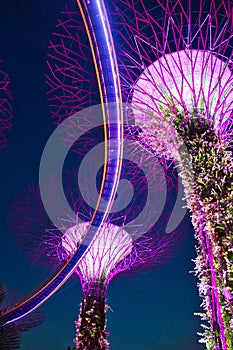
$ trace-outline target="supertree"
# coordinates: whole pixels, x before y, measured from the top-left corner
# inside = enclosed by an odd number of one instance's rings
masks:
[[[4,148],[5,147],[7,143],[6,132],[10,130],[12,126],[11,121],[11,120],[13,116],[12,109],[11,105],[12,95],[9,89],[9,78],[7,74],[2,70],[0,68],[0,149]],[[2,65],[3,62],[0,58],[0,64]]]
[[[233,349],[233,247],[233,212],[232,201],[233,197],[232,184],[233,165],[232,160],[232,95],[233,91],[232,58],[233,28],[232,1],[198,1],[166,0],[142,1],[120,0],[111,4],[113,35],[115,42],[120,72],[123,95],[125,100],[133,104],[135,122],[140,128],[138,138],[159,156],[166,154],[168,158],[172,158],[178,161],[186,194],[187,206],[191,214],[197,245],[197,257],[195,261],[195,271],[199,279],[199,293],[203,297],[201,318],[207,322],[201,342],[206,344],[207,349]],[[189,157],[183,157],[183,145],[188,151]],[[184,141],[182,146],[179,136]]]
[[[176,201],[177,189],[176,169],[169,167],[169,177],[160,165],[156,167],[151,161],[151,155],[140,147],[135,150],[132,133],[128,132],[126,127],[125,134],[131,142],[126,141],[128,156],[124,153],[123,166],[121,180],[125,180],[122,190],[117,192],[116,204],[109,216],[108,222],[102,226],[88,250],[81,260],[79,265],[75,271],[80,280],[83,294],[79,317],[76,323],[76,337],[75,341],[77,349],[108,349],[108,344],[106,328],[106,295],[109,283],[116,276],[122,273],[128,276],[142,270],[152,269],[171,259],[184,234],[184,230],[182,225],[168,233],[166,228]],[[55,176],[48,179],[46,186],[52,206],[56,206],[56,214],[60,222],[60,226],[55,227],[48,218],[37,187],[31,186],[18,196],[10,211],[9,218],[9,229],[14,234],[19,245],[37,262],[55,265],[62,265],[76,251],[80,241],[87,230],[94,209],[90,204],[93,190],[87,183],[84,194],[78,179],[81,165],[88,154],[95,145],[103,141],[103,134],[99,133],[101,139],[97,139],[98,131],[94,128],[77,141],[67,161],[67,170],[64,174],[64,186],[67,199],[77,219],[70,218],[65,211],[61,200],[57,194]],[[101,166],[92,181],[99,192],[103,168]],[[88,161],[86,174],[95,174],[92,163]],[[140,222],[136,220],[141,216]],[[155,196],[152,201],[153,191]],[[129,196],[128,201],[124,199]]]

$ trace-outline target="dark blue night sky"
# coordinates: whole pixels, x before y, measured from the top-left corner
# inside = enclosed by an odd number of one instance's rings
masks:
[[[41,154],[48,138],[54,129],[51,119],[46,98],[46,86],[44,77],[46,73],[46,57],[48,42],[54,29],[57,19],[65,4],[63,0],[0,0],[0,34],[1,45],[0,56],[4,61],[4,68],[10,76],[11,83],[10,87],[13,93],[14,125],[9,137],[8,147],[0,152],[1,162],[0,185],[1,197],[0,212],[1,216],[0,223],[1,240],[0,251],[1,260],[0,271],[0,279],[6,286],[10,294],[25,296],[45,280],[52,272],[48,269],[36,266],[20,252],[7,229],[6,219],[9,208],[15,197],[19,193],[29,184],[38,181],[38,172]],[[126,279],[116,279],[110,284],[107,303],[114,310],[107,313],[108,320],[107,329],[110,333],[110,350],[188,350],[201,350],[203,346],[197,343],[200,319],[192,314],[198,312],[201,301],[198,296],[195,277],[188,272],[195,266],[191,261],[195,256],[193,232],[189,223],[183,229],[186,238],[173,259],[167,264],[156,270]],[[72,278],[42,307],[46,319],[42,325],[23,335],[21,350],[65,350],[75,336],[74,322],[77,318],[82,295],[78,279]]]

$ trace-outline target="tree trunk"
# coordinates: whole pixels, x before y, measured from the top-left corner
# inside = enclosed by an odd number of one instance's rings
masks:
[[[94,283],[89,283],[86,287],[83,293],[83,298],[82,302],[78,321],[76,323],[76,349],[81,350],[105,350],[109,349],[109,343],[107,340],[108,333],[106,331],[106,303],[105,305],[106,297],[106,285],[98,281]]]
[[[205,314],[203,319],[208,321],[210,325],[209,329],[205,328],[204,338],[208,349],[221,350],[233,349],[232,347],[233,325],[231,320],[233,315],[231,303],[233,299],[232,290],[232,247],[233,207],[232,203],[233,195],[232,177],[233,163],[225,145],[221,143],[214,131],[213,127],[205,119],[192,118],[186,120],[177,127],[179,134],[184,140],[187,148],[191,157],[193,173],[192,175],[193,187],[193,193],[188,201],[188,207],[191,211],[192,222],[196,233],[195,235],[198,242],[196,265],[196,272],[200,280],[199,287],[200,294],[204,299],[203,306]]]

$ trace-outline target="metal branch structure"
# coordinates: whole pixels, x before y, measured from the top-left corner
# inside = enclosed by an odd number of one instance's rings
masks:
[[[77,8],[75,0],[73,0],[73,4],[72,8],[66,6],[65,11],[62,12],[49,42],[47,64],[48,70],[46,76],[46,82],[48,87],[47,96],[52,118],[57,126],[66,118],[83,109],[95,104],[100,104],[97,79],[94,65],[87,36],[80,13]]]
[[[203,299],[203,312],[201,316],[205,323],[201,342],[205,343],[208,350],[225,350],[233,349],[233,211],[232,203],[233,195],[232,127],[233,85],[232,65],[233,51],[233,5],[231,0],[205,1],[159,0],[143,1],[120,0],[110,4],[113,33],[121,77],[122,94],[125,100],[131,102],[135,109],[134,116],[136,125],[140,127],[140,140],[159,155],[166,153],[167,157],[178,161],[184,186],[186,190],[187,206],[191,214],[197,243],[196,274],[199,278],[199,292]],[[183,157],[182,149],[185,144],[189,154],[189,159]],[[174,129],[183,140],[183,146],[176,139]]]
[[[12,108],[11,104],[12,96],[11,92],[9,89],[9,77],[4,71],[0,69],[0,149],[2,149],[6,146],[7,142],[7,140],[6,133],[11,130],[12,127],[11,120],[13,116]],[[0,58],[0,64],[2,64],[2,60]]]

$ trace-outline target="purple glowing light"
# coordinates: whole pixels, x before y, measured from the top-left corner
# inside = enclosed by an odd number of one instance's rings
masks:
[[[216,128],[227,120],[231,116],[233,101],[232,93],[233,76],[229,68],[225,62],[208,51],[192,50],[186,50],[179,51],[167,54],[163,56],[149,66],[145,70],[140,76],[135,85],[132,100],[135,105],[145,109],[145,113],[139,113],[135,116],[137,124],[146,126],[149,122],[151,126],[151,120],[146,114],[151,111],[160,115],[166,108],[170,109],[175,108],[181,112],[187,110],[191,112],[195,109],[197,109],[213,120]]]
[[[77,274],[81,273],[84,279],[89,280],[98,280],[102,279],[104,280],[108,279],[115,266],[132,252],[133,244],[133,240],[130,234],[126,232],[123,228],[110,224],[104,224],[97,233],[94,240],[83,257],[82,258],[76,271]],[[82,239],[83,236],[88,227],[89,223],[81,223],[72,227],[66,231],[62,238],[62,247],[64,248],[68,255],[73,254],[77,250],[77,246]]]
[[[227,301],[233,300],[233,296],[231,291],[227,288],[223,288],[222,291],[223,294]]]

